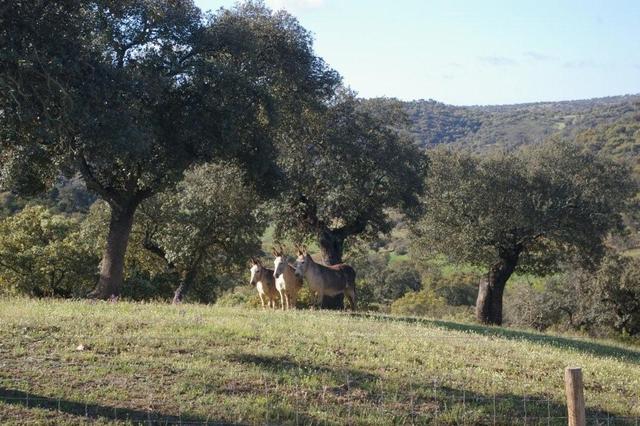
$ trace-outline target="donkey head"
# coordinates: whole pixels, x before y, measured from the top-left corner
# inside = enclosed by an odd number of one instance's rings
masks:
[[[275,258],[274,261],[274,276],[277,280],[284,272],[287,262],[286,256],[284,254],[284,250],[281,244],[278,249],[274,247],[272,252]]]
[[[308,265],[308,260],[307,262],[309,256],[305,245],[301,247],[298,247],[297,252],[298,255],[296,260],[295,267],[295,274],[297,278],[302,278],[306,272]]]
[[[259,259],[252,257],[250,261],[250,267],[251,277],[250,284],[254,286],[256,286],[258,281],[260,281],[260,277],[262,272],[263,267],[261,262]]]

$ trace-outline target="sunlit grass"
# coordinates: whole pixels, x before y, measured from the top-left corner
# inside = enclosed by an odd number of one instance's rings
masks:
[[[412,318],[313,311],[276,312],[197,305],[173,306],[149,303],[102,303],[0,299],[0,423],[19,422],[79,423],[86,415],[99,421],[145,418],[259,424],[343,424],[348,421],[359,424],[428,423],[461,424],[492,423],[494,412],[499,425],[528,416],[529,421],[547,424],[547,417],[565,416],[562,376],[564,367],[575,364],[584,368],[587,403],[591,416],[640,416],[640,348],[615,343]]]

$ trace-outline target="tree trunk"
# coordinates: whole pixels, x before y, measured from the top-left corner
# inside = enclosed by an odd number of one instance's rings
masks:
[[[342,257],[344,246],[344,238],[329,230],[324,230],[319,233],[318,240],[323,261],[327,265],[334,265],[342,263]]]
[[[492,325],[502,325],[502,319],[503,295],[506,283],[516,268],[520,252],[520,249],[516,249],[509,253],[504,253],[500,256],[500,260],[491,267],[488,274],[487,279],[483,279],[480,283],[476,306],[476,317],[479,322]]]
[[[101,299],[108,299],[113,296],[117,297],[120,295],[123,278],[125,255],[137,205],[133,204],[122,207],[111,204],[111,216],[106,244],[101,262],[100,277],[97,286],[89,296]]]
[[[191,287],[196,278],[197,274],[197,268],[192,268],[184,274],[184,276],[178,288],[175,290],[174,297],[172,303],[174,304],[178,304],[182,302],[186,294]]]
[[[334,265],[342,263],[342,257],[344,246],[344,238],[328,230],[325,230],[320,233],[318,237],[322,258],[325,265]],[[339,294],[333,297],[329,296],[324,296],[321,305],[321,309],[340,310],[344,310],[344,294]]]

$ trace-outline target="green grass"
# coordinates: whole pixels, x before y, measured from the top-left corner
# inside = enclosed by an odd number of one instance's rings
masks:
[[[576,365],[584,368],[586,398],[590,417],[640,416],[640,348],[607,341],[597,341],[448,322],[364,314],[355,315],[313,311],[276,312],[195,305],[172,306],[152,303],[102,303],[1,299],[0,304],[0,423],[76,424],[88,418],[99,423],[120,422],[148,419],[162,423],[183,421],[254,424],[451,424],[492,424],[495,411],[496,424],[524,423],[525,411],[528,424],[546,424],[550,414],[550,424],[566,424],[562,377],[565,366]]]

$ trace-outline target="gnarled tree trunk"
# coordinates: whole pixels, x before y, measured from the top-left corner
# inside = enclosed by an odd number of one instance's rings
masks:
[[[319,233],[318,238],[320,248],[323,261],[326,265],[334,265],[342,263],[342,257],[344,246],[344,238],[329,230],[325,230]],[[333,297],[328,296],[324,296],[321,305],[321,309],[344,310],[344,294],[340,294]]]
[[[326,265],[334,265],[342,263],[342,257],[344,246],[344,237],[329,230],[324,230],[318,234],[318,240],[323,260]]]
[[[503,293],[508,280],[515,270],[521,250],[520,248],[516,248],[509,252],[502,253],[499,260],[490,268],[487,278],[480,282],[479,290],[476,305],[476,317],[479,322],[492,325],[502,325]]]
[[[100,275],[98,283],[96,287],[89,296],[101,299],[108,299],[113,296],[120,296],[123,278],[125,254],[132,226],[137,203],[132,203],[123,207],[111,203],[111,217],[109,226],[109,230],[101,263]]]

